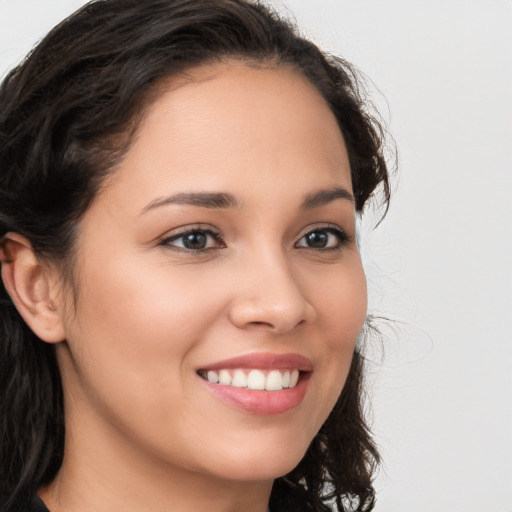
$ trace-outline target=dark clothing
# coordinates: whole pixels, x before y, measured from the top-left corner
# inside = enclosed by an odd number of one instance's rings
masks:
[[[302,490],[278,479],[274,484],[269,503],[269,508],[270,512],[307,512],[307,510]],[[15,508],[10,512],[50,512],[41,499],[35,496],[27,507],[19,508]]]
[[[306,512],[311,509],[306,505],[305,493],[304,489],[281,479],[277,479],[274,483],[269,502],[269,508],[270,512]]]

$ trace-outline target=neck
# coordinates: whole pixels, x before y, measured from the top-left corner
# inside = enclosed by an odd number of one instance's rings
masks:
[[[61,469],[52,483],[40,491],[40,495],[51,512],[106,512],[111,510],[165,512],[188,512],[192,510],[207,510],[211,512],[267,512],[272,480],[246,482],[222,478],[200,471],[195,471],[162,459],[160,454],[148,454],[149,450],[141,450],[112,427],[110,432],[102,425],[89,424],[85,429],[82,417],[80,428],[73,429],[74,421],[67,421],[65,453]],[[87,431],[87,437],[80,434]],[[92,424],[90,416],[87,421]]]

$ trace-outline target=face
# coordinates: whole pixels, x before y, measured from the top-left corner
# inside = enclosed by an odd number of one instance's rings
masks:
[[[333,407],[345,382],[357,337],[366,315],[366,284],[355,239],[355,217],[349,164],[344,142],[333,115],[318,92],[298,72],[284,68],[253,69],[240,63],[220,64],[196,72],[187,83],[171,85],[150,108],[131,149],[84,216],[79,227],[76,268],[77,296],[76,311],[68,300],[64,317],[67,340],[57,347],[65,390],[68,433],[76,440],[94,436],[107,458],[111,448],[172,468],[230,480],[267,480],[288,473],[298,462]]]

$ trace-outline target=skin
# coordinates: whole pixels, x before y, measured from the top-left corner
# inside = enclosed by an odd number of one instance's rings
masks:
[[[58,315],[63,336],[46,334],[46,341],[56,342],[64,386],[67,431],[64,463],[55,481],[40,493],[52,512],[134,510],[173,511],[265,511],[273,479],[290,471],[299,461],[332,408],[344,385],[357,337],[366,316],[366,282],[355,240],[354,201],[340,196],[305,209],[304,198],[318,191],[339,188],[352,193],[349,163],[343,139],[332,112],[314,87],[296,71],[281,67],[257,68],[230,61],[193,72],[189,81],[168,86],[148,110],[132,148],[80,221],[75,266],[76,310],[68,293],[54,294],[52,310]],[[203,384],[196,370],[223,359],[259,352],[300,354],[311,361],[313,369],[303,402],[282,414],[262,415],[244,411],[216,398]],[[170,203],[157,205],[164,197],[189,192],[219,192],[232,194],[239,204],[220,208]],[[178,235],[188,228],[215,231],[217,240],[209,236],[206,249],[194,252],[184,247]],[[326,247],[309,247],[305,233],[325,234]],[[52,277],[58,270],[47,270],[49,296],[53,293]],[[340,240],[335,230],[346,233]]]

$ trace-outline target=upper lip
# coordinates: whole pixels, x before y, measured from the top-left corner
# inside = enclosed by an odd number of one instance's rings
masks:
[[[284,353],[280,354],[272,353],[252,353],[245,355],[239,356],[212,363],[200,368],[202,370],[212,370],[244,368],[259,369],[265,370],[278,369],[282,370],[291,369],[296,369],[300,371],[310,372],[313,368],[312,362],[307,358],[301,355],[294,353]]]

